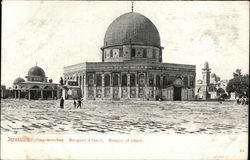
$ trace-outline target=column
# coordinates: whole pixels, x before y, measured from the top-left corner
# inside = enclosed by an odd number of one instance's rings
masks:
[[[88,94],[88,89],[87,76],[87,72],[84,76],[84,99],[87,100]]]
[[[52,90],[52,100],[54,100],[54,90]]]
[[[20,90],[18,90],[18,99],[20,99]]]
[[[80,86],[81,90],[81,97],[84,97],[84,77],[81,73],[81,88]]]
[[[160,78],[160,89],[159,90],[160,94],[159,92],[160,98],[162,98],[162,94],[163,82],[163,75],[161,75]]]
[[[154,89],[153,93],[154,91],[154,101],[156,98],[156,74],[154,74],[154,84],[153,87],[154,85],[153,91]]]
[[[163,88],[163,75],[161,75],[160,78],[160,88]]]
[[[105,85],[104,78],[104,73],[102,73],[102,98],[104,98],[104,92],[105,88],[104,83]]]
[[[187,75],[188,81],[188,87],[190,87],[190,77],[191,76]]]
[[[113,84],[112,86],[113,82],[112,84],[113,80],[113,75],[111,71],[110,76],[110,98],[113,99]]]
[[[14,97],[16,100],[16,90],[14,90]]]
[[[139,96],[139,90],[138,77],[138,73],[137,71],[135,75],[136,87],[136,98],[140,97]]]
[[[147,83],[147,76],[145,72],[143,73],[144,77],[144,81],[143,94],[143,99],[147,98],[146,99],[148,98],[147,94],[148,96]]]
[[[129,99],[130,97],[130,73],[128,73],[127,76],[127,93]]]
[[[119,98],[121,98],[121,74],[118,74],[118,80],[119,94]]]
[[[43,99],[43,90],[41,90],[41,99]]]
[[[28,100],[30,100],[30,90],[28,90]]]

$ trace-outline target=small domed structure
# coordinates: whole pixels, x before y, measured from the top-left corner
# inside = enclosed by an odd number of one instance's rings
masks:
[[[34,76],[45,77],[45,73],[43,69],[41,67],[35,66],[31,68],[30,68],[28,72],[28,76]]]
[[[204,63],[204,69],[209,69],[209,65],[207,61]]]
[[[213,73],[211,74],[211,78],[213,78],[217,76],[215,75],[217,74]]]
[[[21,82],[25,82],[25,80],[23,78],[19,77],[15,79],[13,83],[16,84]]]

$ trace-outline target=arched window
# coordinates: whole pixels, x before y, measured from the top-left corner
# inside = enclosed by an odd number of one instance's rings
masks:
[[[89,74],[88,77],[88,84],[89,86],[93,86],[94,84],[94,75],[93,74]]]
[[[154,75],[153,74],[149,74],[149,86],[152,87],[153,87],[154,83]]]
[[[118,86],[118,74],[114,74],[113,77],[113,86],[116,87]]]
[[[113,56],[113,50],[111,48],[110,53],[110,58],[114,57]]]
[[[34,85],[36,86],[32,86],[32,88],[39,88],[41,87]]]
[[[102,78],[101,74],[97,74],[97,86],[102,86]]]
[[[123,74],[122,77],[122,87],[128,86],[127,85],[127,74]]]
[[[144,49],[143,50],[143,58],[146,58],[147,56],[147,52],[146,51],[148,50]]]
[[[123,57],[123,51],[120,47],[119,52],[119,57]]]
[[[135,74],[131,74],[130,77],[130,86],[133,86],[131,87],[136,86],[136,80],[135,82],[136,78],[135,80]]]
[[[194,87],[194,78],[192,77],[190,77],[190,87]]]
[[[186,86],[187,88],[188,84],[188,77],[185,76],[184,79],[184,86]]]
[[[110,86],[110,75],[109,74],[105,74],[104,79],[104,83],[105,87],[108,86]]]
[[[131,57],[135,57],[135,48],[132,48]]]
[[[140,74],[139,77],[139,84],[140,86],[144,86],[145,84],[145,78],[144,74]]]

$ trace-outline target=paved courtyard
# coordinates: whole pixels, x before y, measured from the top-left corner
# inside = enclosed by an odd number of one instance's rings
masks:
[[[65,109],[59,109],[59,100],[55,101],[35,101],[21,100],[5,99],[1,101],[1,129],[2,133],[89,133],[161,133],[170,134],[174,133],[181,134],[193,134],[242,133],[247,133],[248,129],[248,105],[237,105],[232,102],[222,102],[222,105],[218,102],[188,102],[184,101],[180,102],[173,102],[165,101],[161,102],[147,101],[101,101],[99,102],[95,101],[83,102],[82,109],[74,109],[72,100],[65,100]]]

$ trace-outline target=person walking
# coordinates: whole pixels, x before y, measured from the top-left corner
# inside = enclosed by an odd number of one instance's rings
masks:
[[[64,101],[63,97],[61,97],[60,102],[60,108],[63,109],[64,107]]]
[[[74,99],[73,105],[74,103],[74,108],[76,108],[76,101]]]
[[[81,108],[81,99],[79,98],[77,102],[78,102],[78,104],[77,108]]]

